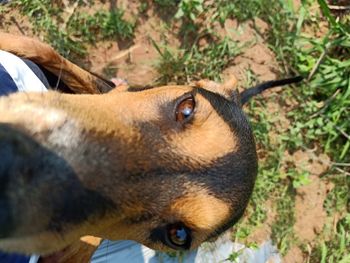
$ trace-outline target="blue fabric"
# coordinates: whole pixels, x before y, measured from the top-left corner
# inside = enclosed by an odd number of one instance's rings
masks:
[[[17,87],[15,83],[11,77],[5,69],[0,62],[0,96],[8,95],[9,94],[18,91]],[[0,252],[0,263],[28,263],[30,259],[30,257],[16,254],[8,254]]]
[[[2,65],[0,62],[0,96],[7,95],[14,92],[18,91],[18,89],[15,83],[12,78],[6,70]],[[1,263],[1,260],[0,262]]]
[[[28,263],[30,259],[30,257],[20,255],[16,254],[9,254],[1,253],[0,251],[0,263]]]

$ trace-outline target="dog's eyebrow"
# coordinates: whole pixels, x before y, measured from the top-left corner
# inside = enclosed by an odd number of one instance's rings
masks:
[[[140,87],[136,86],[131,86],[133,87],[129,87],[127,90],[127,91],[132,92],[138,92],[151,89],[156,88],[155,86],[144,86]]]
[[[138,224],[146,222],[152,219],[155,216],[151,213],[149,212],[145,212],[140,215],[135,217],[126,218],[126,220],[127,220],[129,224]]]
[[[236,101],[231,101],[227,99],[223,96],[217,93],[204,89],[200,88],[196,88],[198,93],[202,95],[205,99],[207,99],[213,108],[218,114],[230,127],[232,131],[236,131],[238,127],[239,126],[244,125],[244,118],[243,114],[240,110],[240,107],[234,102]]]

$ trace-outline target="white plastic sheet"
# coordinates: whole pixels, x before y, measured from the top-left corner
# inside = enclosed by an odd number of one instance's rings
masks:
[[[249,263],[282,263],[281,258],[275,246],[273,246],[271,241],[267,241],[257,249],[246,248],[244,245],[232,242],[227,238],[222,238],[213,243],[204,243],[201,247],[194,251],[182,254],[176,257],[163,253],[157,252],[139,244],[131,241],[120,241],[116,242],[108,241],[104,241],[93,257],[92,263],[128,262],[129,263],[200,263],[226,262]],[[237,257],[231,257],[231,260],[235,258],[234,262],[229,260],[230,257],[234,252],[238,252]]]

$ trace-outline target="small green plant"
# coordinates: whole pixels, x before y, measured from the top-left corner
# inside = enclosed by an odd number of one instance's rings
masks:
[[[146,12],[149,7],[148,3],[146,2],[141,2],[139,7],[138,9],[139,13],[143,14],[144,13]]]
[[[4,14],[6,9],[6,7],[1,5],[0,6],[0,16]]]
[[[309,177],[310,176],[309,172],[305,171],[300,172],[293,170],[295,169],[291,169],[287,172],[287,176],[292,179],[292,185],[294,188],[298,188],[302,186],[304,186],[310,183],[311,183],[311,181]]]
[[[277,214],[278,212],[277,218],[275,222],[272,226],[272,238],[274,242],[278,245],[279,250],[282,255],[285,255],[289,249],[295,238],[294,235],[293,226],[295,222],[294,211],[294,193],[291,187],[287,185],[281,193],[281,197],[277,203]]]
[[[343,176],[338,176],[334,178],[330,177],[329,179],[331,179],[335,186],[328,194],[324,204],[325,209],[329,215],[331,215],[337,213],[343,213],[347,208],[347,212],[350,213],[350,204],[349,200],[350,186],[350,177],[345,175]]]
[[[239,262],[239,256],[241,256],[243,252],[243,249],[240,250],[236,252],[232,252],[227,259],[227,261],[232,262]]]
[[[106,39],[127,39],[132,37],[134,29],[134,24],[131,23],[124,20],[123,17],[124,12],[118,9],[110,11],[99,11],[92,15],[83,14],[78,12],[75,13],[69,24],[69,28],[71,32],[83,40],[88,41],[92,43],[99,40]]]
[[[193,22],[195,21],[196,17],[204,11],[204,0],[182,0],[179,5],[179,7],[177,13],[175,14],[175,18],[183,18],[183,17],[187,18]]]
[[[171,8],[176,6],[179,1],[177,0],[154,0],[155,4],[161,7],[166,8]]]

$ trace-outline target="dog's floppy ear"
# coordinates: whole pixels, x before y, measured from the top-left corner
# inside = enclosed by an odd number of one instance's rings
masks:
[[[257,95],[270,88],[276,87],[278,86],[282,86],[294,83],[297,83],[303,80],[303,76],[296,76],[298,77],[294,77],[285,79],[269,81],[265,82],[254,87],[249,88],[240,93],[240,101],[241,105],[244,105],[247,101],[248,103],[249,99],[256,95]]]
[[[0,32],[0,49],[14,54],[19,57],[28,59],[47,70],[66,84],[73,93],[88,93],[93,94],[100,93],[104,93],[112,90],[115,86],[112,82],[81,68],[60,55],[51,47],[49,45],[35,39],[23,36],[14,35]]]

